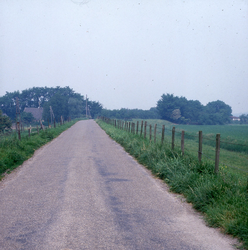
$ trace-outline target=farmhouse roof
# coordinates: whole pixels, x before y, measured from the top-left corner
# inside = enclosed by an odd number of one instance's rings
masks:
[[[240,121],[240,117],[232,116],[229,117],[234,121],[236,121],[234,120]]]
[[[38,120],[42,119],[43,109],[44,108],[27,108],[27,106],[24,110],[24,112],[29,113],[31,113],[36,120]]]

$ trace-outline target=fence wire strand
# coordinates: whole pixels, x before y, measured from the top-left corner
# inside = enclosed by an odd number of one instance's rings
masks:
[[[126,122],[122,123],[116,122],[116,127],[128,132],[132,132],[134,134],[136,134],[141,135],[141,129],[142,129],[142,136],[144,136],[145,130],[145,121],[143,121],[143,126],[141,127],[141,122],[139,122],[137,131],[137,123],[134,123],[134,131],[133,131],[132,126],[133,122],[130,122],[130,128],[129,126],[129,122]],[[172,140],[168,140],[168,136],[170,136],[171,138],[172,132],[172,128],[164,127],[158,124],[156,126],[156,143],[157,143],[162,140],[163,128],[164,130],[164,143],[166,143],[172,146],[173,143]],[[146,125],[146,139],[150,140],[151,142],[155,141],[154,130],[154,124],[148,124],[147,122]],[[204,152],[199,152],[199,150],[195,150],[189,149],[184,145],[184,151],[192,153],[201,153],[202,156],[214,162],[213,155],[212,157],[208,155]],[[186,139],[192,140],[197,142],[196,138],[197,140],[200,136],[191,134],[185,131],[184,136],[185,140]],[[175,134],[174,148],[178,148],[179,149],[181,148],[179,144],[177,143],[180,139],[175,135],[180,135],[181,134],[183,130],[179,131],[175,130]],[[225,163],[226,162],[219,161],[219,164],[241,171],[245,173],[248,173],[248,171]],[[225,144],[229,144],[239,146],[248,147],[248,145],[224,141],[221,140],[220,143]],[[214,142],[217,140],[207,137],[203,136],[202,139]],[[111,123],[115,127],[115,123],[113,119]],[[151,137],[150,134],[150,126],[151,125]],[[215,150],[213,149],[212,153],[215,153]],[[177,141],[176,143],[176,139],[177,137]]]

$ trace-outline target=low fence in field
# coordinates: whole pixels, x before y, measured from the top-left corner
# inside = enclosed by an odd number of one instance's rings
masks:
[[[40,130],[44,130],[50,128],[55,128],[62,125],[66,122],[68,122],[71,120],[69,117],[68,121],[65,121],[61,115],[61,118],[59,122],[56,122],[54,118],[53,122],[49,123],[49,120],[45,126],[43,123],[40,123],[40,125],[36,125],[35,127],[30,125],[25,127],[25,125],[18,122],[16,124],[16,128],[14,129],[9,129],[5,131],[2,132],[4,133],[0,133],[0,143],[2,138],[3,139],[10,136],[14,136],[17,135],[19,140],[21,140],[21,138],[28,135],[29,136],[36,134],[40,134],[39,133]]]
[[[248,145],[238,144],[226,141],[221,140],[220,134],[216,134],[214,137],[204,136],[202,131],[199,131],[197,135],[190,133],[186,132],[183,130],[177,131],[175,127],[169,129],[164,125],[150,124],[146,121],[138,121],[136,122],[112,119],[104,117],[98,117],[102,120],[107,123],[112,125],[117,128],[131,133],[139,135],[150,141],[150,142],[170,145],[171,149],[173,150],[176,148],[180,150],[182,155],[186,152],[197,155],[200,163],[203,157],[207,158],[215,163],[215,173],[218,173],[220,164],[224,167],[229,167],[243,172],[248,173],[247,169],[242,169],[242,167],[235,166],[235,161],[232,155],[236,148],[240,154],[239,157],[241,157],[244,164],[244,168],[248,166]],[[228,158],[228,162],[232,163],[226,164],[222,158]],[[224,155],[221,158],[221,153]]]

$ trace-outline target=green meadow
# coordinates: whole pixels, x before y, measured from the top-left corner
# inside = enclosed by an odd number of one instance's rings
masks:
[[[172,136],[172,128],[175,127],[175,145],[179,150],[181,146],[181,132],[185,130],[185,139],[184,143],[185,151],[193,156],[198,157],[199,137],[199,131],[202,131],[203,137],[203,149],[202,160],[209,160],[214,162],[215,156],[216,134],[219,133],[221,138],[220,151],[220,167],[224,167],[229,169],[231,171],[237,171],[244,174],[244,175],[248,175],[248,125],[182,125],[174,124],[164,120],[147,120],[147,134],[149,137],[149,125],[152,124],[152,140],[154,140],[154,125],[157,124],[156,142],[157,141],[161,140],[162,126],[165,125],[165,143],[171,146]],[[140,132],[140,128],[141,120],[134,119],[133,122],[137,123],[139,120],[139,134]]]

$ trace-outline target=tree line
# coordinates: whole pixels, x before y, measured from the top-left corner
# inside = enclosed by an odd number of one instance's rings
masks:
[[[211,102],[209,102],[206,106],[202,105],[199,101],[195,100],[188,100],[184,97],[179,97],[172,94],[163,94],[160,99],[157,103],[157,109],[162,119],[177,123],[186,124],[212,125],[220,124],[221,125],[226,124],[231,122],[230,116],[232,115],[232,110],[230,106],[219,100]]]
[[[188,100],[184,97],[179,97],[172,94],[163,94],[157,103],[157,106],[149,109],[150,110],[134,109],[130,109],[124,108],[111,110],[103,108],[99,102],[87,100],[88,108],[88,113],[93,119],[99,115],[111,118],[130,120],[131,119],[164,119],[175,123],[188,124],[210,125],[221,124],[219,125],[226,124],[231,122],[230,116],[232,115],[232,110],[230,106],[219,100],[211,102],[204,106],[198,100]],[[5,122],[9,126],[10,123],[7,117],[13,121],[16,119],[16,98],[18,98],[21,116],[23,121],[30,124],[34,118],[31,113],[27,113],[23,112],[25,107],[38,108],[43,108],[43,118],[46,122],[50,117],[50,106],[51,106],[56,120],[58,121],[62,115],[65,120],[69,118],[73,119],[86,114],[86,98],[82,95],[76,92],[68,86],[63,88],[58,86],[54,88],[44,87],[35,87],[21,91],[8,92],[0,98],[0,119],[1,123]],[[248,123],[248,115],[242,115],[240,123],[244,124]],[[3,117],[4,113],[8,116]]]
[[[86,98],[69,87],[58,87],[53,88],[45,87],[35,87],[21,91],[7,92],[4,96],[0,97],[0,109],[14,122],[16,118],[16,98],[18,98],[20,112],[24,119],[31,119],[30,114],[23,113],[25,107],[36,108],[43,108],[43,118],[45,121],[50,118],[50,106],[51,106],[56,120],[58,121],[62,115],[64,119],[72,118],[71,119],[79,117],[86,114]],[[93,118],[101,113],[102,107],[100,103],[95,101],[91,101],[87,99],[88,112]]]
[[[188,100],[184,97],[179,97],[172,94],[163,94],[157,103],[157,106],[150,109],[151,110],[131,109],[117,109],[111,110],[103,109],[101,113],[104,116],[110,118],[122,119],[129,120],[134,118],[139,119],[162,119],[176,123],[181,124],[215,125],[218,124],[220,125],[227,124],[231,122],[230,116],[232,116],[232,110],[230,106],[219,100],[210,102],[205,106],[196,100]],[[248,116],[242,115],[242,122],[246,123]]]
[[[116,109],[112,110],[104,109],[102,110],[101,115],[105,117],[112,118],[127,120],[136,119],[159,119],[161,118],[156,108],[150,108],[150,110],[134,109],[120,108],[122,109]]]

